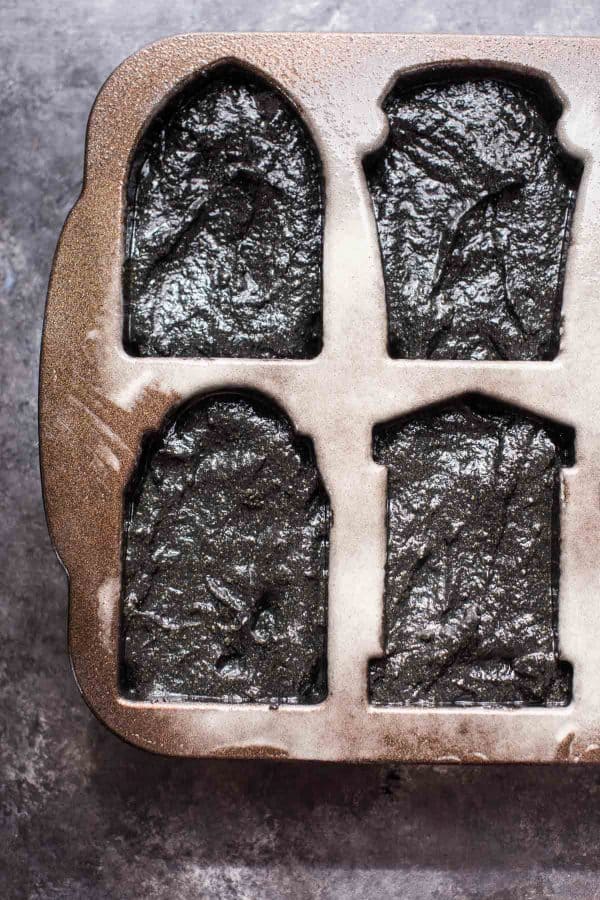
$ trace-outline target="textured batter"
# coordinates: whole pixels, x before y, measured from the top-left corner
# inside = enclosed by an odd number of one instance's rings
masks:
[[[370,664],[370,694],[374,703],[434,706],[461,704],[526,705],[561,705],[569,701],[570,669],[558,660],[557,615],[559,567],[559,498],[561,465],[571,462],[572,436],[515,412],[501,411],[474,399],[378,428],[375,439],[375,460],[388,468],[388,548],[385,589],[385,657]]]
[[[317,153],[310,135],[293,106],[274,88],[253,75],[231,67],[223,67],[199,79],[174,99],[151,126],[138,151],[129,182],[124,290],[126,314],[125,341],[129,351],[140,356],[302,358],[316,356],[321,348],[322,179]]]
[[[137,699],[249,701],[315,703],[326,696],[326,635],[329,505],[308,440],[296,436],[287,418],[257,400],[244,396],[215,395],[184,410],[144,451],[128,500],[122,619],[122,689]]]
[[[401,80],[386,99],[383,107],[389,123],[389,136],[382,150],[366,161],[366,171],[377,220],[386,287],[390,355],[395,357],[416,358],[544,360],[554,357],[558,351],[564,263],[579,171],[576,162],[565,157],[554,135],[552,115],[543,113],[535,96],[511,84],[489,78],[475,78],[409,86]]]

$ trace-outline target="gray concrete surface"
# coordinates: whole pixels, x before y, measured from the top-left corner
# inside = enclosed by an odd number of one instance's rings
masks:
[[[94,96],[106,76],[128,54],[158,37],[185,30],[370,30],[592,34],[600,32],[600,9],[596,3],[523,3],[518,0],[478,5],[455,0],[410,3],[368,0],[245,3],[180,0],[66,0],[61,4],[31,0],[0,0],[0,543],[1,561],[0,736],[0,897],[7,898],[271,898],[462,898],[591,900],[600,897],[600,768],[357,767],[217,761],[196,762],[159,759],[125,745],[96,722],[79,698],[66,655],[66,584],[47,537],[39,485],[36,409],[38,351],[46,284],[59,229],[80,188],[85,124]]]

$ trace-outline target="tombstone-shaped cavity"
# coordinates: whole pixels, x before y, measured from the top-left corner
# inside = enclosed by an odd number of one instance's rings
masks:
[[[131,169],[127,202],[127,232],[124,271],[125,343],[130,353],[141,356],[299,358],[313,357],[320,351],[322,335],[321,292],[323,205],[321,168],[315,145],[297,111],[275,87],[247,71],[224,65],[200,77],[170,101],[163,112],[153,121],[139,146]]]
[[[377,704],[438,706],[464,704],[555,706],[567,703],[570,695],[570,667],[558,659],[557,616],[559,574],[561,465],[572,463],[573,432],[475,397],[469,398],[376,428],[373,457],[388,469],[388,540],[384,610],[384,657],[370,664],[370,697]]]
[[[326,695],[326,635],[329,504],[315,461],[310,440],[297,436],[286,417],[262,400],[243,395],[216,394],[195,402],[178,413],[160,433],[147,441],[132,480],[126,504],[123,593],[121,627],[121,688],[126,695],[143,700],[199,700],[315,703]]]
[[[559,346],[562,291],[566,252],[580,166],[563,153],[553,131],[561,109],[547,88],[536,86],[477,75],[459,77],[455,74],[417,83],[401,79],[382,104],[389,123],[389,135],[382,149],[366,159],[365,168],[378,228],[386,290],[389,352],[396,358],[542,360],[555,357]]]

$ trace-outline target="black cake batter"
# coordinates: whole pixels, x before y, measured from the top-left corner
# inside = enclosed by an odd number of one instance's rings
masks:
[[[516,412],[502,411],[475,398],[378,428],[375,439],[375,460],[388,468],[388,548],[385,595],[385,658],[370,664],[370,693],[374,703],[435,706],[459,704],[560,705],[569,700],[570,682],[568,667],[558,661],[557,620],[559,549],[559,499],[561,462],[568,462],[572,437]]]
[[[552,131],[554,125],[532,95],[516,86],[489,78],[471,79],[409,86],[401,80],[383,103],[391,131],[383,149],[366,161],[366,171],[377,220],[386,287],[390,354],[396,357],[419,358],[542,360],[554,357],[558,351],[564,261],[577,179],[577,165],[565,157]]]
[[[322,180],[316,150],[308,131],[289,102],[268,83],[232,67],[224,67],[200,79],[171,102],[143,139],[132,169],[128,198],[128,232],[124,278],[126,317],[125,341],[131,353],[144,356],[304,358],[316,355],[321,346]]]
[[[135,475],[127,507],[125,566],[122,621],[122,688],[137,699],[195,699],[311,703],[322,700],[326,694],[326,626],[329,506],[309,442],[295,435],[287,418],[248,396],[213,395],[184,410],[146,448]]]

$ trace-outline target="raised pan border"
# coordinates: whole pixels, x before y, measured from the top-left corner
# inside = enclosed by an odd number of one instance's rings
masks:
[[[168,755],[289,758],[337,761],[486,762],[600,761],[600,317],[598,310],[600,286],[600,178],[600,42],[592,38],[560,38],[321,34],[192,34],[168,38],[138,52],[118,68],[101,89],[89,120],[83,192],[64,225],[54,262],[46,310],[40,380],[40,440],[45,503],[51,535],[70,581],[69,643],[74,672],[87,704],[110,729],[138,746]],[[117,672],[123,494],[145,431],[157,428],[171,407],[194,395],[234,386],[264,392],[285,410],[301,433],[310,434],[335,516],[331,537],[329,599],[329,697],[315,707],[206,704],[157,704],[128,701],[119,695]],[[370,707],[367,701],[367,660],[381,652],[385,532],[385,471],[371,459],[372,425],[466,392],[477,392],[576,428],[576,466],[564,472],[559,632],[562,654],[574,667],[573,701],[565,708],[502,710],[481,708],[423,709]],[[385,139],[385,123],[380,104],[396,77],[409,69],[454,64],[515,69],[546,78],[565,106],[557,131],[564,149],[584,162],[566,270],[563,305],[564,326],[560,353],[550,362],[425,361],[392,359],[387,356],[384,287],[376,230],[361,160]],[[228,60],[242,63],[274,80],[292,98],[310,127],[322,159],[325,183],[323,350],[316,359],[299,361],[151,359],[130,357],[122,347],[121,273],[125,187],[131,152],[143,127],[172,93],[205,67]]]

